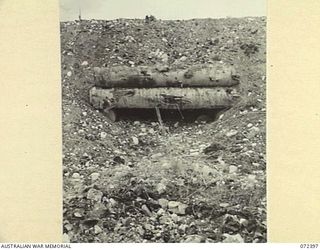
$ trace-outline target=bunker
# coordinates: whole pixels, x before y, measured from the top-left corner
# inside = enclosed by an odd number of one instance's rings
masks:
[[[117,110],[122,109],[155,109],[159,120],[161,119],[160,110],[202,110],[206,109],[213,110],[218,110],[230,108],[239,97],[239,88],[240,80],[234,69],[231,65],[216,63],[218,64],[200,65],[195,65],[190,67],[179,69],[171,69],[167,66],[156,66],[152,67],[142,66],[134,67],[122,66],[118,66],[107,68],[94,68],[95,76],[95,86],[89,91],[90,103],[97,109],[102,110],[111,121],[117,121]]]

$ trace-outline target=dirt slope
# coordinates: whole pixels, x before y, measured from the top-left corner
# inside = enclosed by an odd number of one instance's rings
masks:
[[[162,21],[128,20],[67,22],[61,23],[63,119],[64,226],[64,237],[72,242],[258,242],[266,242],[266,137],[265,133],[266,47],[266,18],[252,18],[202,19],[182,21]],[[233,63],[241,77],[241,99],[236,106],[222,115],[218,121],[211,123],[190,123],[179,121],[166,121],[167,133],[161,131],[156,121],[123,120],[110,125],[103,115],[92,108],[88,102],[88,91],[93,82],[93,67],[117,65],[145,65],[166,64],[172,68],[183,67],[197,63],[209,63],[216,61]]]

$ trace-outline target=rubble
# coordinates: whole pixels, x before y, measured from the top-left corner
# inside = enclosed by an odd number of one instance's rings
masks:
[[[240,237],[242,236],[238,234],[234,235],[224,234],[224,237],[226,237],[223,241],[223,243],[244,243],[244,241],[242,237]]]
[[[265,242],[267,237],[266,229],[265,178],[266,162],[265,145],[266,135],[265,131],[266,45],[266,17],[213,19],[196,19],[179,21],[163,20],[149,19],[86,20],[61,23],[61,58],[63,126],[64,208],[63,215],[64,225],[73,224],[64,229],[65,239],[69,242],[259,242]],[[135,117],[131,120],[123,119],[111,125],[103,114],[89,105],[88,93],[94,82],[94,67],[126,66],[133,69],[140,66],[154,67],[162,73],[199,64],[213,64],[217,63],[233,65],[240,76],[242,88],[241,99],[234,107],[225,112],[214,123],[206,122],[191,123],[180,119],[181,115],[176,112],[174,121],[164,121],[166,132],[162,132],[156,119],[146,120]],[[224,223],[224,217],[229,212],[236,216]],[[93,218],[95,225],[85,226],[83,222]]]

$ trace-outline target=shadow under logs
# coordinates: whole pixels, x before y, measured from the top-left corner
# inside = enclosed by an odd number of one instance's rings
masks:
[[[181,121],[189,123],[197,122],[212,122],[219,118],[219,117],[226,109],[217,109],[211,110],[207,109],[185,110],[178,110],[160,109],[161,119],[164,121]],[[111,120],[114,122],[121,120],[129,120],[152,121],[158,121],[158,117],[155,109],[112,109],[112,116]],[[111,115],[106,113],[105,112],[106,116]]]

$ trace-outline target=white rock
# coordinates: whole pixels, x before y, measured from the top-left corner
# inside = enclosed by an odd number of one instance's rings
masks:
[[[92,183],[93,182],[99,179],[100,175],[99,173],[93,173],[89,176],[91,176]]]
[[[96,234],[98,234],[104,231],[97,225],[95,225],[94,228],[94,233]]]
[[[111,197],[108,201],[111,206],[113,207],[117,206],[118,202],[112,198]]]
[[[180,219],[178,215],[173,213],[172,215],[171,213],[171,218],[174,222],[178,222]]]
[[[251,123],[250,123],[246,125],[248,126],[246,127],[250,128],[254,125]]]
[[[161,194],[166,190],[166,186],[162,183],[158,183],[156,187],[158,193]]]
[[[231,137],[237,134],[239,132],[235,130],[230,130],[230,131],[226,133],[227,138],[228,137]]]
[[[67,231],[71,231],[73,228],[72,224],[68,224],[64,225],[64,226]]]
[[[72,178],[76,179],[80,179],[81,177],[79,173],[73,173]]]
[[[259,132],[261,130],[257,127],[255,126],[250,129],[256,132]]]
[[[180,202],[174,201],[169,201],[168,204],[169,209],[170,208],[174,208],[179,206]]]
[[[71,77],[72,76],[72,72],[70,71],[68,71],[67,74],[68,77]]]
[[[151,122],[151,126],[156,127],[154,126],[158,126],[158,123],[156,122]]]
[[[197,148],[195,149],[190,149],[190,153],[197,152],[199,152],[199,149]]]
[[[206,165],[207,166],[203,166],[203,169],[202,167],[201,172],[204,174],[202,175],[209,176],[212,172],[213,174],[213,169],[210,167]]]
[[[162,62],[167,63],[169,58],[167,54],[164,54],[162,57]]]
[[[221,242],[226,243],[244,243],[244,241],[240,234],[232,235],[226,234],[226,233],[222,235],[225,237],[227,237]]]
[[[168,204],[169,201],[166,199],[161,198],[161,199],[158,200],[159,205],[164,209],[167,208]]]
[[[81,65],[83,66],[87,66],[88,64],[88,62],[87,61],[83,61]]]
[[[145,133],[147,132],[147,129],[144,127],[142,127],[141,130],[144,134]]]
[[[178,207],[178,214],[185,215],[186,213],[186,209],[188,206],[188,205],[181,203],[180,203]]]
[[[248,175],[248,177],[247,178],[252,181],[255,181],[256,180],[256,176],[254,175]]]
[[[235,173],[236,173],[238,169],[237,166],[231,165],[229,167],[229,172],[230,174]]]
[[[199,243],[204,242],[204,238],[202,236],[196,235],[188,235],[186,239],[183,241],[181,242],[186,243]]]
[[[181,224],[179,227],[179,229],[183,231],[184,233],[188,227],[186,224]]]
[[[134,145],[138,145],[139,143],[139,139],[138,138],[133,136],[132,139]]]
[[[152,216],[152,214],[150,210],[146,205],[142,205],[141,209],[147,214],[147,215]]]
[[[146,230],[150,231],[154,230],[154,226],[148,223],[147,222],[144,226]]]
[[[249,222],[247,222],[249,221],[243,218],[242,217],[239,221],[239,223],[245,227],[247,227]]]
[[[157,153],[155,154],[154,154],[150,157],[153,159],[161,157],[163,155],[161,153]]]
[[[187,57],[186,56],[182,56],[179,60],[182,62],[187,60]]]
[[[222,203],[218,205],[221,207],[224,208],[231,206],[230,205],[229,203]]]
[[[191,151],[190,156],[197,156],[201,153],[197,152],[192,152]]]
[[[76,213],[75,211],[74,216],[78,218],[82,218],[83,217],[81,213],[77,212]]]
[[[107,137],[107,133],[105,132],[101,132],[100,135],[101,139],[105,139]]]
[[[157,211],[158,216],[159,215],[161,215],[165,214],[165,210],[161,208]]]
[[[68,235],[69,234],[64,233],[63,236],[62,242],[65,243],[70,243],[70,239]]]

